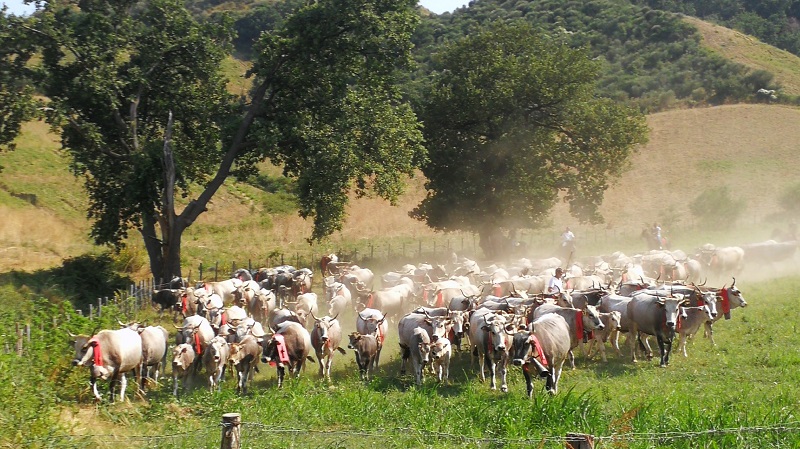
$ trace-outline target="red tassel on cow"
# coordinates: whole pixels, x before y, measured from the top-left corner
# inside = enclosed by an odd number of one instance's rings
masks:
[[[436,304],[435,307],[443,307],[443,295],[441,291],[437,294]]]
[[[103,367],[102,358],[102,353],[100,343],[97,337],[92,337],[88,343],[92,347],[93,351],[93,362],[94,366],[99,367]]]
[[[548,362],[544,354],[541,344],[538,339],[535,335],[531,335],[532,341],[533,339],[533,344],[536,350],[537,356],[540,360],[540,362],[543,366],[547,367],[548,366]]]
[[[724,315],[726,320],[730,319],[730,313],[731,309],[730,306],[729,293],[728,288],[724,287],[720,290],[721,304],[721,309]]]
[[[200,335],[196,332],[194,334],[195,351],[198,356],[202,355],[202,347],[200,339]]]

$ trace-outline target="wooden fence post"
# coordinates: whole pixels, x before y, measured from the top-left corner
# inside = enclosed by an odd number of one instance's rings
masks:
[[[594,449],[593,439],[594,437],[592,435],[576,433],[567,433],[565,440],[565,445],[566,449]]]
[[[227,413],[222,416],[222,430],[221,449],[240,449],[240,431],[241,417],[239,413]]]

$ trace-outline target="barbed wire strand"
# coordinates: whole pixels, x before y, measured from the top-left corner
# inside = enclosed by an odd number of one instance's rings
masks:
[[[565,437],[561,435],[540,435],[533,437],[522,438],[478,437],[404,427],[391,429],[361,430],[328,430],[283,428],[255,422],[241,422],[242,428],[268,433],[279,434],[336,436],[371,438],[385,438],[389,434],[414,434],[419,437],[459,441],[463,443],[482,444],[494,444],[498,443],[515,444],[563,443]],[[800,421],[770,426],[760,426],[714,429],[695,431],[645,432],[616,433],[605,436],[593,436],[594,441],[599,443],[603,442],[669,440],[689,439],[705,436],[719,436],[746,433],[751,436],[757,433],[783,433],[800,432]],[[105,434],[79,435],[55,435],[29,440],[28,443],[52,441],[79,441],[84,440],[125,442],[126,441],[138,441],[155,442],[167,440],[196,439],[201,434],[216,434],[218,430],[210,428],[202,428],[181,432],[159,435],[127,435]]]

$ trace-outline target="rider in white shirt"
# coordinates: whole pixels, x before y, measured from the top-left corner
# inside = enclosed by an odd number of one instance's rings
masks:
[[[569,227],[566,227],[564,232],[563,232],[561,236],[562,240],[562,247],[565,247],[570,245],[574,243],[575,237],[574,233],[571,231]]]
[[[554,276],[549,279],[547,286],[547,294],[555,294],[563,291],[563,284],[562,279],[564,272],[562,267],[556,268]]]

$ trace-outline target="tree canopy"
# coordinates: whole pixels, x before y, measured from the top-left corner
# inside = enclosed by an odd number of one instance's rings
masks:
[[[350,191],[362,196],[370,191],[393,202],[402,191],[405,177],[424,156],[419,125],[409,106],[402,104],[394,79],[410,62],[410,37],[416,17],[410,0],[322,0],[302,7],[284,21],[280,29],[261,35],[250,75],[257,79],[253,91],[239,99],[227,93],[219,64],[229,51],[233,26],[223,15],[215,24],[197,22],[178,0],[105,0],[79,1],[49,0],[30,25],[38,38],[43,57],[38,84],[53,107],[47,119],[61,132],[63,145],[72,157],[72,170],[84,179],[90,199],[89,215],[93,220],[92,235],[98,243],[121,245],[132,228],[142,233],[154,276],[163,280],[180,273],[180,239],[183,231],[194,222],[226,179],[254,173],[254,163],[266,159],[283,166],[285,174],[299,180],[300,215],[314,219],[313,240],[322,238],[341,228]],[[174,192],[188,198],[197,184],[202,191],[178,212]]]
[[[32,42],[26,38],[27,34],[22,26],[23,18],[7,15],[7,8],[4,4],[0,10],[0,151],[14,148],[14,140],[18,135],[24,122],[32,117],[37,103],[33,96],[33,89],[27,82],[28,64],[34,53],[35,48]]]
[[[482,249],[490,256],[499,252],[495,229],[539,228],[547,223],[549,213],[561,193],[569,203],[571,213],[582,221],[597,222],[602,220],[597,211],[610,179],[621,172],[635,146],[646,141],[646,124],[642,114],[594,95],[599,66],[588,57],[586,49],[575,49],[563,42],[547,37],[523,22],[495,24],[445,46],[435,61],[433,78],[419,108],[431,159],[422,169],[427,178],[428,195],[412,214],[435,229],[473,231],[480,234]]]

